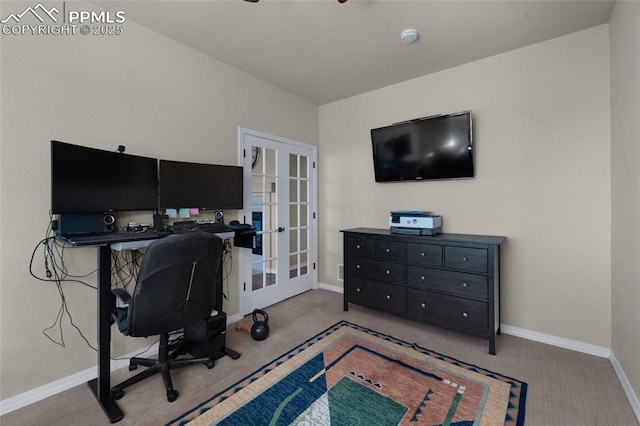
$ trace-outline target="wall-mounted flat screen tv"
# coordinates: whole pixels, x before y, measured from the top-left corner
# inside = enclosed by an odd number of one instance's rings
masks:
[[[375,179],[378,182],[468,178],[474,177],[472,117],[471,111],[427,117],[371,130]]]
[[[159,205],[160,209],[175,208],[189,208],[230,210],[243,208],[243,168],[238,166],[217,165],[165,160],[159,160],[159,178],[160,182],[159,199]]]
[[[98,213],[124,211],[140,211],[157,209],[158,173],[158,159],[132,155],[82,146],[51,140],[51,210],[53,214],[76,213]]]

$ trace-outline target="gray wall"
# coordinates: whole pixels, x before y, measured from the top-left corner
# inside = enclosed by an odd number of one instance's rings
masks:
[[[61,302],[55,284],[39,282],[29,275],[28,265],[33,249],[44,236],[49,221],[50,195],[50,139],[112,150],[120,144],[127,146],[127,153],[160,158],[221,164],[238,164],[237,151],[238,125],[315,145],[318,141],[318,107],[255,78],[127,21],[123,35],[110,37],[88,36],[2,36],[1,57],[1,166],[0,285],[0,355],[2,366],[0,381],[0,399],[5,399],[95,366],[96,355],[64,319],[65,348],[55,346],[40,332],[54,322]],[[75,283],[65,283],[63,289],[74,321],[91,342],[96,342],[96,291]],[[90,272],[96,268],[95,248],[68,249],[64,254],[67,268],[78,275]],[[143,339],[129,339],[114,331],[113,355],[118,356],[153,343]],[[232,277],[225,289],[231,294],[224,308],[230,316],[238,311],[237,281]],[[39,249],[34,261],[36,273],[43,275],[43,258]],[[139,221],[151,223],[149,212],[140,216]],[[94,273],[84,280],[95,286]],[[2,11],[10,10],[11,6],[3,2]],[[25,3],[21,3],[15,10],[22,10]]]
[[[635,1],[618,1],[612,14],[610,22],[611,56],[611,122],[612,158],[612,350],[636,395],[640,395],[640,231],[640,3]]]
[[[611,346],[611,199],[609,77],[609,44],[607,24],[360,95],[320,107],[319,193],[320,225],[320,281],[339,286],[336,264],[342,263],[342,236],[339,229],[362,226],[387,228],[389,210],[429,210],[443,215],[444,232],[507,236],[502,252],[502,324],[605,348]],[[471,109],[474,114],[476,178],[471,180],[374,183],[369,129],[413,118]]]

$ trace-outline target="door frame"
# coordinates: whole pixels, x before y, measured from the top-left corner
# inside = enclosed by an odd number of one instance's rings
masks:
[[[244,188],[246,189],[247,182],[251,182],[252,169],[246,169],[244,162],[245,156],[252,155],[244,149],[244,136],[249,135],[266,139],[279,143],[291,145],[312,150],[310,177],[312,193],[310,198],[311,208],[310,239],[309,246],[311,252],[308,261],[311,265],[308,270],[312,281],[312,289],[318,289],[318,264],[317,207],[318,192],[317,183],[317,146],[242,127],[238,127],[238,165],[243,167]],[[238,257],[238,309],[239,315],[243,317],[252,311],[245,306],[245,293],[250,287],[252,279],[252,263],[251,250],[239,250]],[[245,204],[243,209],[239,211],[239,218],[251,222],[252,210]],[[244,199],[248,199],[245,194]]]

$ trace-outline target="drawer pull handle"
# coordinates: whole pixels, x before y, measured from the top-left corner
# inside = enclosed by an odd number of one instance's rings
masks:
[[[359,245],[358,243],[356,246],[356,249],[360,249],[361,247],[360,243]]]
[[[469,317],[468,316],[468,313],[467,312],[463,312],[462,316],[465,318]]]
[[[386,274],[389,275],[391,273],[390,270],[386,270]]]
[[[466,288],[468,287],[468,283],[464,282],[463,281],[462,285],[465,289]]]
[[[422,279],[420,280],[424,280],[422,281],[426,280],[426,276],[422,275],[420,278]]]
[[[357,292],[361,292],[361,289],[359,288],[356,289]]]
[[[424,257],[426,257],[426,253],[425,252],[421,252],[421,256]]]
[[[426,304],[425,303],[421,303],[421,307],[424,308],[426,308]]]
[[[468,257],[467,258],[466,256],[461,259],[466,262],[467,261],[469,260]]]
[[[391,250],[388,248],[386,248],[385,251],[386,253],[390,253]]]
[[[391,299],[391,296],[390,295],[386,295],[386,299],[389,300]]]
[[[356,269],[360,269],[360,265],[358,263],[356,266]]]

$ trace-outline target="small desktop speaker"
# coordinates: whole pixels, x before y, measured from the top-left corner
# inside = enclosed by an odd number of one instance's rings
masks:
[[[112,214],[104,214],[103,219],[104,227],[104,231],[107,232],[114,232],[116,229],[116,219],[114,215]]]
[[[59,214],[56,222],[52,225],[57,234],[64,236],[88,234],[98,234],[112,232],[116,230],[115,224],[116,220],[115,216],[111,214],[96,213],[74,214],[66,214]]]

